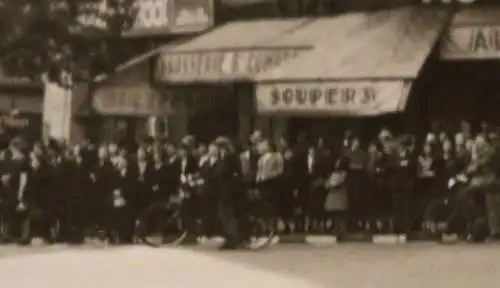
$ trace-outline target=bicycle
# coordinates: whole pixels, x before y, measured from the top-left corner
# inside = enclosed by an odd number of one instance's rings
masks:
[[[188,233],[184,224],[186,213],[190,213],[186,203],[192,194],[204,184],[201,179],[190,179],[182,184],[177,194],[173,196],[167,201],[151,204],[138,219],[136,225],[136,236],[140,242],[151,247],[158,248],[167,245],[174,246],[182,244],[186,240]],[[262,249],[271,244],[276,234],[276,215],[273,208],[262,196],[257,190],[247,190],[247,196],[245,200],[246,207],[244,215],[238,215],[237,219],[239,224],[243,241],[243,247],[250,250],[257,250]],[[174,232],[174,234],[168,234],[168,232]]]

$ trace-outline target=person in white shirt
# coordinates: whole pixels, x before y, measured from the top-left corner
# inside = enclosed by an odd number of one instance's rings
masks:
[[[256,181],[256,187],[268,200],[275,208],[278,208],[280,204],[280,193],[282,176],[284,171],[284,162],[283,155],[276,151],[269,140],[264,140],[259,143],[258,148],[260,155],[257,166]]]

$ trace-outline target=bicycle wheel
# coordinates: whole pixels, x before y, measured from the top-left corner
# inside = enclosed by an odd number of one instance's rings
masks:
[[[145,211],[137,221],[136,226],[136,236],[139,241],[146,245],[156,248],[167,245],[178,245],[182,243],[187,236],[187,232],[183,224],[181,212],[182,202],[176,203],[155,203],[145,210]]]
[[[255,199],[250,203],[248,217],[247,215],[245,226],[247,227],[246,231],[247,235],[246,240],[243,244],[246,249],[253,250],[259,250],[267,247],[272,244],[273,240],[276,235],[276,227],[277,219],[275,209],[265,200],[259,197],[258,199]]]

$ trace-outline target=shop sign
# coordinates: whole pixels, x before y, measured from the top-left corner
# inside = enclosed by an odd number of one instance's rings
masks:
[[[169,25],[168,8],[168,4],[169,0],[142,0],[136,2],[137,10],[136,18],[132,27],[133,31],[167,28]]]
[[[160,56],[158,60],[156,77],[158,81],[185,81],[224,80],[245,79],[272,67],[276,67],[286,60],[296,57],[299,53],[301,49],[291,48],[284,49],[261,49],[247,50],[225,51],[217,51],[190,53],[180,53],[164,54]]]
[[[214,12],[213,0],[173,0],[172,19],[173,21],[171,29],[173,33],[181,33],[202,31],[212,26],[214,22]]]
[[[258,84],[256,94],[257,108],[259,112],[266,113],[280,113],[278,112],[307,114],[324,113],[345,115],[362,116],[377,115],[401,111],[405,107],[410,85],[402,81],[339,81],[336,82],[298,83],[266,84]]]
[[[500,26],[462,27],[451,27],[448,34],[444,39],[441,49],[441,57],[448,59],[483,59],[500,58]]]
[[[139,116],[145,116],[156,115],[160,109],[160,104],[159,97],[155,91],[148,86],[144,85],[145,86],[121,87],[108,87],[104,86],[97,90],[92,99],[94,109],[103,114],[110,115]]]

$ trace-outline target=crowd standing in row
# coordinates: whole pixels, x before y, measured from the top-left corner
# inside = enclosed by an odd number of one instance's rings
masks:
[[[165,202],[176,191],[184,178],[195,174],[206,178],[206,170],[222,159],[228,159],[228,155],[239,156],[239,164],[233,167],[230,174],[221,175],[220,181],[232,182],[236,178],[248,188],[257,188],[274,207],[284,227],[282,233],[344,233],[348,230],[382,233],[390,232],[405,233],[420,229],[424,220],[425,207],[431,200],[446,196],[448,178],[464,171],[472,172],[490,148],[489,142],[496,137],[496,133],[480,134],[473,138],[461,134],[431,133],[420,144],[411,136],[396,139],[384,128],[377,138],[365,145],[352,133],[346,133],[340,149],[329,149],[321,138],[311,144],[302,135],[292,147],[284,140],[273,143],[257,132],[252,135],[248,149],[236,152],[228,140],[218,139],[209,145],[195,143],[194,137],[185,137],[180,145],[157,141],[145,141],[133,152],[113,143],[96,146],[87,142],[72,147],[37,143],[28,148],[17,138],[1,154],[2,240],[27,243],[33,235],[42,237],[48,242],[56,241],[82,243],[85,237],[103,228],[109,238],[118,237],[121,243],[132,243],[135,219],[152,203]],[[211,186],[212,190],[226,190],[222,194],[215,191],[207,191],[189,199],[192,213],[185,223],[190,233],[212,235],[217,231],[214,219],[219,218],[227,238],[232,235],[226,220],[234,217],[234,203],[238,202],[240,190],[229,182],[218,186]],[[35,210],[42,216],[28,228]],[[54,227],[58,227],[58,233],[53,233]]]

